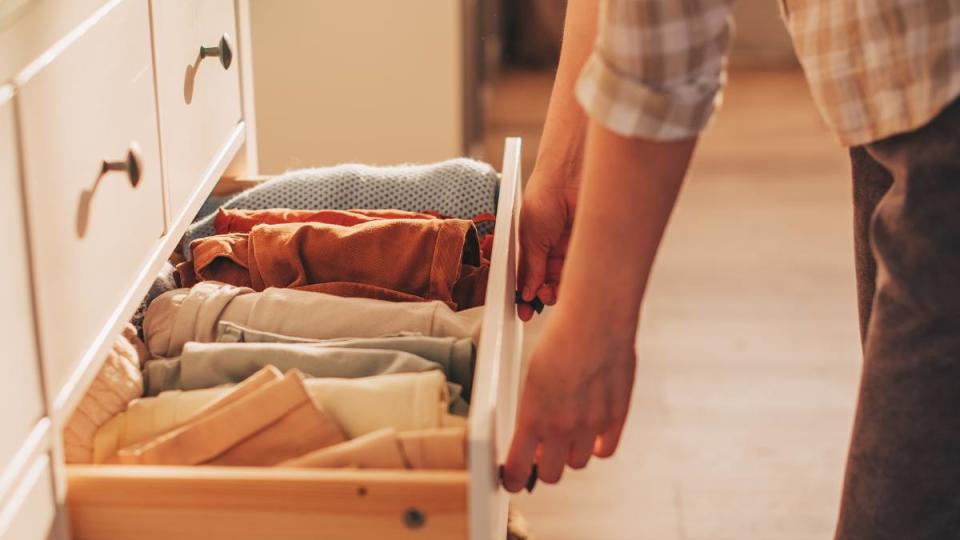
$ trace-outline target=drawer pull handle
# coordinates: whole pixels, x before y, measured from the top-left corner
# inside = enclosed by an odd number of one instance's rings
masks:
[[[233,53],[231,38],[225,33],[221,37],[217,46],[210,47],[200,46],[200,56],[201,60],[208,57],[218,57],[222,66],[226,71],[231,66]]]
[[[143,169],[140,146],[136,143],[131,141],[127,154],[124,159],[115,161],[102,160],[99,174],[91,187],[82,191],[79,198],[76,221],[76,230],[78,238],[85,238],[89,222],[90,207],[95,193],[103,178],[110,173],[116,171],[125,172],[132,187],[136,188],[141,181]]]
[[[131,143],[125,159],[114,161],[103,160],[101,174],[106,174],[111,171],[122,171],[126,172],[130,183],[132,187],[136,188],[141,180],[142,174],[142,161],[140,148],[137,143]]]

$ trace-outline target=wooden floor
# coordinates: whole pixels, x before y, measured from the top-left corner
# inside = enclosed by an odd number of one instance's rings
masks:
[[[702,141],[660,254],[646,301],[639,339],[639,373],[626,433],[619,454],[579,472],[567,473],[559,486],[539,485],[534,494],[514,499],[540,539],[769,540],[822,540],[832,537],[857,385],[860,358],[854,299],[849,171],[846,155],[820,123],[799,72],[732,72],[724,108]],[[508,132],[525,135],[525,151],[532,157],[550,83],[549,75],[519,74],[506,77],[495,97],[490,117],[491,158],[497,160],[497,139]],[[542,320],[527,327],[527,348],[535,342]]]

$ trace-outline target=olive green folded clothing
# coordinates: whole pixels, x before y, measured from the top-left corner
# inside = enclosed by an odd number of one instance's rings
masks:
[[[482,307],[455,312],[441,302],[394,302],[361,298],[347,298],[315,292],[272,288],[260,292],[215,282],[202,282],[189,289],[179,289],[162,294],[148,308],[144,322],[145,341],[153,357],[171,357],[179,355],[184,344],[191,341],[214,342],[219,322],[231,322],[253,330],[314,339],[377,337],[405,332],[415,332],[427,336],[439,337],[478,338],[483,315]]]
[[[279,463],[278,467],[307,468],[346,468],[461,470],[466,469],[466,428],[458,427],[399,432],[392,428],[386,428]]]
[[[186,344],[180,357],[169,359],[157,359],[147,363],[143,371],[145,396],[154,396],[165,390],[193,390],[240,382],[266,366],[273,366],[284,372],[295,369],[310,377],[356,378],[398,373],[415,373],[440,369],[449,380],[443,365],[400,350],[338,348],[305,344],[276,344],[260,343],[240,344],[218,343],[190,343]],[[468,406],[462,395],[462,386],[448,381],[451,414],[467,415]],[[406,343],[412,344],[413,340],[407,339]]]
[[[286,343],[309,344],[319,347],[352,348],[357,349],[383,349],[407,352],[439,364],[450,382],[461,385],[464,398],[468,403],[471,397],[476,347],[470,338],[424,336],[415,332],[403,332],[393,335],[369,338],[341,338],[320,340],[259,331],[226,321],[222,321],[217,324],[216,341],[220,343]]]
[[[401,432],[433,428],[466,426],[466,418],[448,414],[449,396],[447,382],[440,370],[424,372],[383,375],[353,379],[329,378],[307,379],[303,381],[307,391],[317,404],[339,424],[345,436],[350,439],[387,427],[392,427]],[[102,463],[116,454],[118,449],[147,441],[183,424],[204,408],[231,394],[232,389],[245,386],[245,382],[238,385],[219,387],[201,390],[161,392],[158,396],[138,399],[131,402],[126,411],[115,416],[98,430],[94,439],[94,463]]]
[[[178,465],[196,465],[269,466],[302,454],[343,442],[345,438],[339,426],[307,392],[302,374],[292,369],[282,376],[276,368],[268,367],[249,380],[259,382],[255,387],[248,384],[235,389],[230,393],[243,395],[228,402],[222,399],[217,403],[200,411],[184,424],[143,443],[120,449],[117,454],[118,462],[126,464]]]

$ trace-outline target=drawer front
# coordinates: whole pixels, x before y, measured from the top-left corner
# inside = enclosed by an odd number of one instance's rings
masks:
[[[4,359],[0,364],[0,423],[3,427],[3,433],[0,437],[0,478],[17,451],[25,442],[31,430],[43,415],[44,408],[39,375],[39,362],[36,351],[28,269],[28,256],[22,209],[19,170],[11,87],[0,87],[0,229],[7,232],[8,245],[7,262],[0,266],[0,280],[4,285],[0,294],[0,303],[3,307],[0,317],[0,340],[5,349]]]
[[[113,319],[163,231],[163,206],[147,0],[126,0],[114,3],[52,58],[43,58],[21,75],[18,100],[30,239],[34,263],[35,291],[45,383],[56,409],[60,409],[70,390],[66,383],[93,360],[87,357],[105,336],[100,336],[105,324]],[[139,164],[133,166],[129,161],[135,147],[139,147]],[[103,171],[106,161],[126,170]]]
[[[505,536],[509,495],[500,485],[499,468],[507,454],[515,423],[520,380],[522,343],[522,326],[516,314],[515,301],[521,185],[521,139],[508,137],[505,144],[494,241],[484,314],[483,330],[478,347],[474,387],[469,422],[469,441],[468,464],[470,476],[469,503],[469,539],[474,540],[500,540]]]
[[[44,454],[31,463],[21,482],[11,493],[0,508],[0,540],[48,540],[54,519],[56,507],[49,458]]]
[[[16,73],[42,54],[65,35],[106,4],[108,0],[2,0],[0,4],[0,51],[4,51],[0,58],[0,81],[7,81],[14,77]]]
[[[161,136],[163,142],[164,178],[168,196],[171,223],[177,223],[187,204],[201,187],[209,169],[241,119],[241,104],[239,74],[240,65],[236,40],[236,23],[233,0],[164,0],[152,2]],[[200,47],[216,48],[221,57],[211,56],[200,58]],[[230,55],[228,67],[221,60]],[[220,40],[225,34],[224,48],[220,47]]]

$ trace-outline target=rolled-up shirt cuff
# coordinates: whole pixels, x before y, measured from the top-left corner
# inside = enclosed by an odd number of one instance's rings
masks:
[[[644,82],[619,71],[604,60],[601,54],[595,51],[582,70],[575,89],[577,98],[589,116],[613,132],[622,136],[662,141],[679,140],[695,137],[706,127],[720,102],[724,76],[722,72],[710,77],[693,78],[680,84],[657,85]]]

